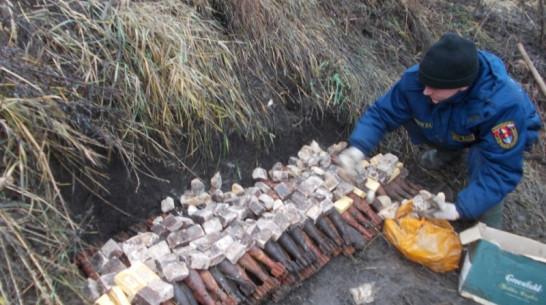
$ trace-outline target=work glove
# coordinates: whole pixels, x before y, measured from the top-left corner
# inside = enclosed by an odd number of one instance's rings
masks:
[[[343,170],[353,177],[357,175],[357,168],[362,160],[364,159],[365,155],[358,148],[354,147],[349,147],[341,152],[337,158],[338,164]]]
[[[431,205],[430,208],[424,211],[419,212],[420,215],[430,218],[435,218],[440,219],[451,220],[451,221],[459,219],[461,217],[457,211],[455,204],[447,202],[445,202],[445,197],[444,193],[438,193],[438,195],[434,196],[428,200]]]

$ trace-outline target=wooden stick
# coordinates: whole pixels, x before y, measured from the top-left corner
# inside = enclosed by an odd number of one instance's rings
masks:
[[[522,44],[521,43],[517,43],[517,47],[524,59],[528,68],[532,74],[541,90],[544,96],[546,96],[546,84],[530,59]]]

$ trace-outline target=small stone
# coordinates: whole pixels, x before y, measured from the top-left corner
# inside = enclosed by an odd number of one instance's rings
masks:
[[[247,249],[244,245],[240,243],[235,241],[228,248],[224,253],[226,259],[228,259],[232,264],[236,264],[239,259],[244,255]]]
[[[281,213],[276,213],[274,216],[273,220],[278,227],[284,232],[285,231],[289,228],[291,224],[290,220],[285,214]]]
[[[207,221],[202,224],[202,227],[205,233],[205,234],[209,234],[222,231],[223,227],[221,222],[218,218],[214,218],[212,219]]]
[[[216,202],[220,202],[224,201],[224,194],[222,190],[218,189],[214,189],[210,191],[211,199]]]
[[[167,241],[172,248],[180,246],[186,246],[192,241],[204,235],[205,234],[201,226],[196,224],[188,228],[181,231],[173,232],[167,237]]]
[[[272,209],[274,211],[276,211],[281,208],[284,204],[282,200],[278,199],[274,201]]]
[[[244,193],[244,188],[240,185],[236,183],[235,182],[232,186],[231,191],[237,196],[242,196]]]
[[[278,182],[287,181],[289,178],[289,172],[285,170],[272,170],[268,172],[271,177],[271,180]]]
[[[313,220],[313,223],[316,223],[319,218],[323,215],[323,212],[319,205],[313,205],[306,211],[305,215],[312,220]]]
[[[104,256],[102,252],[98,251],[91,257],[90,261],[91,267],[92,265],[93,270],[98,270],[108,263],[108,258],[105,256]]]
[[[354,190],[354,186],[344,181],[340,183],[333,192],[333,199],[336,200],[350,193]]]
[[[165,240],[162,240],[162,241],[156,244],[149,248],[148,249],[148,254],[149,252],[151,258],[158,260],[162,257],[171,253],[171,251],[168,244]]]
[[[279,209],[279,212],[283,213],[289,220],[291,225],[296,225],[302,223],[302,221],[298,212],[297,209],[293,203],[288,203]]]
[[[258,167],[259,168],[255,168],[252,173],[252,178],[255,180],[268,180],[269,176],[268,178],[267,172],[265,169]]]
[[[148,287],[144,287],[138,291],[134,297],[131,302],[132,305],[159,305],[160,303],[160,298],[159,293]]]
[[[141,232],[137,234],[142,241],[145,246],[148,247],[149,247],[160,242],[161,239],[159,235],[153,232]]]
[[[113,257],[108,260],[108,262],[99,269],[97,271],[102,274],[111,273],[117,273],[127,268],[127,266],[117,257]]]
[[[198,211],[200,210],[194,205],[191,205],[187,207],[188,216],[190,216],[190,217]]]
[[[265,228],[267,229],[263,229],[253,235],[253,238],[258,246],[263,249],[264,248],[266,243],[272,238],[273,234],[270,229]]]
[[[308,198],[304,195],[298,191],[297,191],[293,193],[291,198],[296,208],[304,212],[308,210],[312,205],[317,203],[315,198]]]
[[[154,224],[150,229],[153,233],[157,234],[160,238],[166,238],[171,232],[162,224]]]
[[[268,220],[261,218],[256,223],[261,232],[261,230],[269,229],[271,231],[273,239],[277,240],[284,232],[276,225],[274,221]]]
[[[270,196],[266,194],[261,194],[258,198],[260,202],[262,202],[264,206],[267,210],[271,210],[273,207],[274,203],[274,199]]]
[[[220,174],[220,172],[216,172],[213,177],[212,176],[210,183],[211,181],[211,188],[218,190],[220,190],[222,186],[222,178]]]
[[[148,284],[148,287],[157,292],[159,296],[159,299],[160,303],[165,302],[173,298],[174,296],[174,290],[172,284],[166,282],[160,279],[157,280],[152,282]]]
[[[253,196],[252,196],[247,206],[249,210],[253,212],[257,217],[259,217],[266,211],[265,206],[261,203],[260,202],[257,197]]]
[[[205,253],[195,250],[188,253],[187,254],[185,258],[185,262],[188,267],[192,269],[208,269],[210,265],[210,261],[209,257]]]
[[[231,206],[229,209],[229,210],[237,215],[237,219],[245,219],[249,215],[250,211],[247,207],[243,206]]]
[[[230,245],[234,242],[234,240],[230,235],[226,235],[215,242],[215,246],[223,252],[228,249]]]
[[[98,285],[96,281],[90,278],[87,278],[83,289],[83,293],[86,299],[92,303],[96,301],[100,296],[100,291],[99,293]]]
[[[100,276],[98,282],[100,285],[100,286],[104,293],[105,292],[109,291],[110,289],[116,285],[114,281],[115,275],[116,277],[117,273],[113,272],[111,273],[104,274]]]
[[[348,143],[344,141],[341,141],[341,142],[331,145],[327,150],[330,155],[337,155],[346,148],[348,147]]]
[[[294,177],[298,177],[302,174],[302,170],[298,167],[295,165],[287,165],[287,167],[286,168],[290,176]]]
[[[323,214],[327,214],[334,210],[335,208],[335,206],[331,199],[327,198],[323,200],[322,200],[319,205],[323,212]]]
[[[321,168],[317,166],[313,166],[311,169],[311,171],[315,174],[320,176],[324,176],[325,175],[325,171]],[[318,159],[319,161],[320,163],[320,159]]]
[[[281,200],[285,200],[287,198],[292,194],[293,190],[293,188],[287,183],[281,182],[274,187],[275,192],[276,192]]]
[[[209,209],[202,209],[197,211],[191,215],[191,219],[195,221],[195,223],[200,224],[202,224],[212,219],[213,217],[213,211]]]
[[[273,189],[266,184],[260,181],[254,184],[254,188],[259,190],[259,192],[264,193],[269,193]],[[254,193],[250,193],[258,196],[260,195],[258,194]],[[247,193],[249,192],[245,192],[245,194]],[[251,189],[250,187],[249,189]]]
[[[164,214],[165,213],[172,211],[175,207],[174,199],[171,197],[167,197],[161,201],[161,210]]]
[[[223,228],[225,228],[231,223],[238,218],[238,214],[232,211],[228,208],[226,208],[218,212],[217,217],[221,224]]]
[[[336,176],[337,175],[326,175],[324,182],[324,187],[331,192],[339,185],[340,181]]]
[[[201,202],[198,197],[194,194],[190,193],[186,193],[182,195],[181,194],[180,201],[181,205],[184,206],[196,206],[201,204]]]
[[[225,259],[225,257],[224,253],[220,249],[216,247],[213,247],[208,250],[204,252],[209,258],[210,260],[209,268],[215,266],[221,262]]]
[[[162,224],[166,229],[172,232],[180,230],[183,226],[184,224],[181,219],[180,219],[173,215],[167,215],[163,221]]]
[[[121,257],[119,256],[123,255],[123,251],[121,247],[117,242],[112,239],[110,239],[101,247],[100,251],[105,256],[108,258],[117,257]]]
[[[191,181],[191,192],[196,195],[198,195],[204,192],[205,186],[201,180],[197,178],[196,178]]]

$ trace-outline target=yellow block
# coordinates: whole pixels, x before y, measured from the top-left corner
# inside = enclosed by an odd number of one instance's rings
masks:
[[[370,190],[374,192],[376,192],[379,187],[380,187],[380,183],[377,181],[373,179],[369,178],[368,177],[365,185],[368,190]]]
[[[353,199],[350,198],[346,196],[343,196],[334,203],[334,205],[337,211],[341,214],[347,210],[353,203]]]
[[[400,174],[400,170],[399,168],[395,168],[392,175],[391,176],[391,177],[387,183],[389,183],[393,180]]]
[[[366,160],[365,159],[360,162],[361,167],[365,168],[371,164]]]
[[[94,302],[94,305],[115,305],[117,304],[113,303],[109,296],[107,294],[103,294],[101,297]]]
[[[108,293],[108,294],[113,301],[114,301],[116,305],[131,305],[131,304],[127,297],[120,287],[118,286],[114,286]]]
[[[117,274],[114,278],[114,283],[121,288],[121,289],[127,296],[128,300],[132,300],[136,294],[139,290],[155,280],[159,279],[159,276],[152,271],[151,269],[141,262],[137,262],[129,268],[124,270]]]
[[[375,165],[379,165],[380,163],[378,159],[382,158],[383,156],[384,155],[380,153],[376,155],[370,159],[370,163]]]
[[[366,193],[360,189],[356,187],[353,189],[353,193],[354,193],[358,196],[362,198],[365,198],[366,197]]]

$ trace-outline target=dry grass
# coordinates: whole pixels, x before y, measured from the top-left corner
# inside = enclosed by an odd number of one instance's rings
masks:
[[[70,261],[80,244],[81,225],[73,221],[60,189],[58,171],[69,172],[75,184],[81,184],[96,196],[109,190],[100,183],[104,180],[101,169],[113,153],[120,156],[131,173],[153,175],[145,166],[146,160],[183,162],[176,152],[183,148],[183,154],[211,158],[216,150],[228,150],[230,136],[239,135],[260,145],[273,140],[277,134],[326,114],[333,114],[350,126],[370,104],[390,87],[404,69],[417,62],[424,49],[441,33],[448,30],[474,36],[483,47],[504,48],[492,38],[497,36],[490,22],[499,16],[497,11],[488,12],[487,2],[477,8],[441,2],[441,9],[416,1],[295,1],[220,0],[102,1],[43,0],[27,1],[0,0],[0,42],[7,46],[0,48],[0,129],[2,148],[0,187],[1,266],[0,304],[56,304],[79,303],[78,271]],[[527,176],[513,200],[534,215],[538,225],[544,224],[544,200],[538,172],[526,167]],[[404,132],[396,132],[383,141],[379,150],[396,152],[406,161],[413,160],[418,152],[407,141]],[[517,20],[513,13],[509,22]]]

